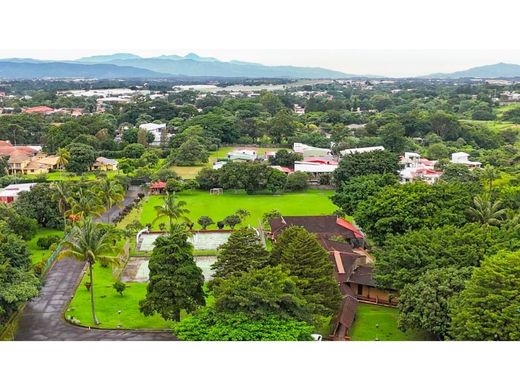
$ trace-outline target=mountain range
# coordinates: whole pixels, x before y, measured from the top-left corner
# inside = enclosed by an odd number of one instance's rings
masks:
[[[90,56],[71,61],[40,60],[28,58],[18,58],[0,59],[0,78],[9,79],[54,78],[94,78],[98,79],[151,78],[273,78],[306,79],[377,78],[386,78],[381,76],[360,75],[350,74],[318,67],[274,66],[269,66],[256,63],[240,61],[222,61],[212,57],[202,57],[194,53],[190,53],[184,56],[174,55],[164,55],[153,57],[143,57],[129,53],[114,53],[116,54]],[[438,79],[481,78],[520,78],[520,65],[502,63],[498,63],[450,73],[435,73],[417,78]]]
[[[0,78],[37,78],[48,77],[63,78],[67,77],[84,78],[157,78],[180,77],[206,77],[263,78],[308,78],[312,79],[327,78],[337,78],[360,77],[355,75],[317,67],[271,66],[239,61],[232,61],[226,62],[210,57],[201,57],[194,53],[190,53],[185,56],[171,55],[164,55],[146,58],[128,53],[118,53],[110,55],[101,55],[81,58],[73,61],[46,61],[23,58],[15,58],[0,60]]]
[[[449,73],[438,73],[422,76],[422,78],[437,79],[448,79],[471,78],[515,78],[520,77],[520,65],[503,63],[502,62],[496,64],[474,67],[466,70]]]

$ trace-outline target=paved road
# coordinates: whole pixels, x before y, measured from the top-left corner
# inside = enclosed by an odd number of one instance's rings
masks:
[[[66,259],[56,263],[46,276],[44,280],[44,285],[39,296],[28,302],[22,314],[15,340],[36,341],[44,340],[53,341],[77,341],[88,340],[92,341],[101,340],[157,341],[176,340],[170,331],[144,331],[88,329],[72,325],[64,320],[63,314],[83,273],[84,264],[72,259]],[[139,191],[135,188],[131,188],[127,193],[124,204],[131,203]],[[116,216],[119,211],[110,209],[111,217]]]

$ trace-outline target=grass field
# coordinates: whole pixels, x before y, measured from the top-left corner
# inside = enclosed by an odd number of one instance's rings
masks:
[[[236,193],[232,191],[226,192],[222,195],[211,195],[205,191],[194,191],[179,194],[178,199],[185,201],[190,212],[188,216],[195,223],[199,217],[205,215],[211,217],[215,223],[234,213],[237,209],[245,209],[251,213],[243,222],[241,226],[257,226],[264,213],[276,209],[285,215],[331,215],[337,208],[329,198],[334,191],[309,190],[304,192],[279,195],[249,195],[240,192]],[[150,196],[143,204],[139,218],[140,222],[144,225],[152,222],[156,216],[155,206],[161,205],[163,201],[163,196]],[[161,218],[154,223],[153,228],[157,229],[160,222],[167,222],[167,218]],[[131,218],[135,218],[136,214],[132,214]]]
[[[37,246],[37,242],[39,238],[52,235],[57,235],[61,237],[64,235],[63,231],[58,230],[54,229],[44,228],[40,228],[32,239],[27,242],[31,257],[32,264],[36,264],[43,259],[47,259],[52,252],[51,250],[47,249],[42,249]]]
[[[405,333],[401,331],[397,328],[398,314],[398,309],[361,303],[359,304],[355,320],[351,332],[351,339],[354,341],[374,341],[376,338],[382,341],[412,341],[425,340],[425,335],[419,332],[415,332],[409,331]]]
[[[461,122],[465,122],[467,123],[486,126],[488,128],[493,131],[498,132],[502,131],[506,129],[515,129],[520,130],[520,126],[519,124],[515,124],[511,122],[497,121],[488,121],[468,120],[461,120]]]
[[[208,163],[204,165],[187,167],[173,166],[171,169],[185,179],[192,179],[196,177],[197,173],[205,167],[210,167],[219,159],[227,157],[227,153],[237,148],[238,147],[223,147],[215,151],[211,152],[210,154]],[[278,148],[250,148],[257,150],[258,155],[262,156],[269,151],[275,151],[280,149]]]
[[[79,175],[71,174],[70,172],[62,171],[54,171],[56,172],[51,172],[45,175],[47,181],[75,181],[82,180],[82,181],[89,180],[87,181],[94,180],[97,178],[96,174],[92,172]],[[117,173],[117,171],[102,172],[106,174],[108,178],[114,177]],[[41,175],[32,175],[28,174],[23,176],[28,178],[32,177],[38,177]]]

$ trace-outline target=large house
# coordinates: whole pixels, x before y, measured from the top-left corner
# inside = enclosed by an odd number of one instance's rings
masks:
[[[464,152],[455,152],[457,153],[452,153],[451,158],[451,163],[458,164],[463,164],[467,166],[467,167],[471,169],[476,168],[480,168],[482,164],[479,162],[468,161],[469,154]]]
[[[227,154],[227,158],[232,161],[254,161],[258,158],[257,151],[253,149],[235,149]]]
[[[378,288],[375,283],[373,277],[372,259],[364,249],[364,236],[356,227],[344,219],[333,216],[301,216],[295,217],[283,216],[269,221],[271,228],[270,236],[274,241],[287,226],[300,226],[315,234],[320,244],[329,255],[330,260],[334,268],[334,275],[342,296],[342,302],[340,311],[335,321],[332,338],[339,340],[344,340],[350,329],[355,318],[358,302],[367,302],[377,304],[396,305],[395,292]]]
[[[98,157],[92,166],[93,171],[94,170],[107,171],[116,171],[118,168],[118,162],[115,160],[103,157]]]
[[[8,157],[8,174],[44,174],[58,167],[59,157],[41,153],[41,147],[37,146],[14,146],[8,141],[0,141],[0,157]]]
[[[156,146],[160,146],[161,144],[161,139],[163,132],[166,132],[166,124],[164,123],[161,124],[151,123],[140,124],[139,129],[143,129],[145,130],[149,133],[153,134],[154,138],[154,140],[151,144],[151,145]],[[171,135],[167,133],[166,134],[166,142],[171,136]]]
[[[429,184],[433,184],[442,176],[443,172],[435,169],[435,166],[437,162],[422,158],[418,153],[407,152],[401,157],[400,164],[403,165],[403,169],[399,173],[401,183],[408,183],[417,180],[421,180],[426,182]]]

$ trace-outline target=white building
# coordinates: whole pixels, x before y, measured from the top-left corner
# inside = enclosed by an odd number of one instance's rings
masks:
[[[305,113],[305,108],[300,106],[301,105],[295,104],[294,105],[294,110],[295,114],[300,115],[304,115]]]
[[[11,203],[15,201],[18,197],[20,193],[26,191],[30,191],[32,187],[36,185],[36,183],[25,183],[21,184],[11,184],[6,187],[0,191],[0,203]]]
[[[338,167],[337,163],[329,163],[306,161],[295,161],[294,170],[296,172],[303,172],[311,174],[317,177],[319,174],[330,173],[334,172]]]
[[[156,146],[160,146],[161,142],[161,135],[163,131],[166,127],[165,123],[158,124],[154,123],[146,123],[141,125],[140,124],[139,129],[143,129],[150,133],[154,135],[154,140],[151,144],[151,145]],[[169,139],[171,135],[167,133],[167,140]]]
[[[227,154],[227,158],[230,160],[238,160],[253,161],[257,159],[258,158],[257,151],[252,149],[235,149]]]
[[[434,169],[435,165],[438,161],[431,161],[427,159],[423,159],[418,153],[406,152],[404,156],[402,156],[400,162],[404,167],[399,173],[401,183],[407,183],[416,180],[421,180],[426,182],[429,184],[433,184],[442,176],[443,172]]]
[[[368,147],[356,148],[346,149],[340,152],[341,155],[344,156],[352,154],[360,153],[364,153],[376,151],[383,151],[386,149],[382,146],[377,146],[373,147]]]
[[[464,152],[455,152],[457,153],[452,153],[451,158],[451,163],[458,164],[463,164],[469,167],[470,168],[480,168],[482,164],[479,162],[468,161],[469,154]]]
[[[301,153],[304,157],[323,157],[325,156],[332,155],[332,151],[330,149],[324,148],[319,148],[300,143],[294,143],[293,147],[293,151],[297,153]]]

